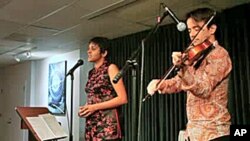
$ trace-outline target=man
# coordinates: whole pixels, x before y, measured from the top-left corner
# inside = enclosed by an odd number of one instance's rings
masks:
[[[187,140],[196,141],[221,140],[229,140],[228,137],[230,130],[230,115],[227,108],[228,96],[228,89],[229,73],[231,72],[232,66],[230,57],[225,49],[219,45],[216,39],[215,34],[217,26],[213,20],[207,23],[215,11],[208,8],[199,8],[187,14],[187,19],[186,21],[190,38],[194,47],[206,41],[210,42],[212,44],[199,59],[192,61],[188,60],[184,61],[183,60],[187,55],[187,53],[174,52],[172,55],[174,66],[181,66],[176,76],[170,79],[164,80],[158,84],[159,80],[152,80],[149,84],[147,88],[149,94],[152,95],[157,91],[160,93],[169,93],[167,94],[176,93],[182,91],[187,91],[187,103],[186,108],[188,121],[185,133]]]

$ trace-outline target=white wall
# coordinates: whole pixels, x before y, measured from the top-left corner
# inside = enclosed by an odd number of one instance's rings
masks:
[[[48,107],[48,76],[49,64],[62,61],[67,61],[67,72],[75,65],[80,57],[84,59],[84,65],[79,68],[75,70],[74,74],[73,113],[73,141],[84,141],[85,118],[80,119],[77,114],[80,105],[84,105],[86,101],[85,89],[85,85],[87,80],[88,71],[93,67],[93,64],[87,62],[86,45],[80,50],[77,50],[67,53],[55,56],[41,60],[22,63],[4,68],[0,68],[0,136],[0,141],[10,141],[15,140],[22,141],[26,141],[28,135],[26,130],[20,130],[20,118],[15,111],[13,107],[20,106],[35,106]],[[70,108],[71,102],[70,98],[71,92],[71,81],[69,75],[67,79],[66,90],[66,101],[68,112],[70,114]],[[62,125],[65,130],[68,131],[68,123],[66,115],[61,116],[56,116],[57,119]],[[68,138],[61,140],[64,141],[68,141]],[[10,124],[7,123],[10,121]]]
[[[27,131],[21,130],[20,128],[21,122],[20,118],[16,112],[15,109],[16,106],[23,106],[28,104],[27,100],[29,96],[28,96],[30,92],[30,78],[31,67],[30,62],[26,62],[7,67],[2,69],[1,76],[2,80],[1,84],[2,90],[1,96],[2,102],[1,100],[2,106],[2,122],[3,126],[0,127],[1,128],[3,137],[0,139],[4,141],[23,140],[27,140]],[[14,135],[13,137],[13,133],[15,133]]]
[[[35,61],[32,66],[32,75],[33,77],[31,85],[32,87],[31,91],[30,104],[32,106],[43,106],[47,107],[48,105],[48,78],[49,64],[63,61],[67,61],[67,72],[74,66],[80,57],[80,50],[75,50],[77,51],[70,52],[68,53],[55,56],[39,61]],[[78,112],[80,100],[79,98],[80,94],[80,70],[79,68],[74,71],[74,79],[73,83],[74,87],[73,98],[73,139],[75,141],[79,140],[79,118],[77,114]],[[66,105],[68,113],[69,118],[70,118],[71,94],[71,81],[70,76],[68,76],[66,82]],[[68,126],[67,115],[68,114],[61,116],[56,116],[57,119],[65,129],[67,131],[69,130]],[[69,139],[65,139],[63,140],[67,140]]]

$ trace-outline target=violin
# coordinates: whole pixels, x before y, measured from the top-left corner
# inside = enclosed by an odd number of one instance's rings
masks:
[[[202,26],[200,30],[195,36],[188,47],[183,53],[184,55],[185,53],[184,57],[181,58],[181,65],[179,66],[173,65],[168,69],[164,75],[158,82],[156,85],[156,87],[160,86],[165,79],[169,76],[171,72],[177,68],[179,68],[185,65],[184,63],[185,61],[189,61],[189,64],[193,64],[193,62],[199,60],[206,50],[210,48],[212,45],[212,43],[208,40],[207,39],[203,42],[202,43],[195,46],[193,44],[194,41],[201,31],[203,31],[204,27],[208,27],[207,26],[212,20],[215,17],[216,13],[215,11],[213,14],[207,22],[207,23]],[[148,93],[142,100],[143,102],[151,96]]]
[[[199,60],[199,59],[203,54],[206,50],[210,48],[212,44],[209,40],[206,40],[200,44],[197,45],[189,48],[185,51],[184,50],[184,54],[187,54],[181,59],[182,61],[183,64],[187,59],[190,63],[191,65],[194,61]]]
[[[206,40],[204,42],[195,46],[193,46],[189,48],[184,51],[185,55],[181,60],[180,66],[172,65],[166,72],[162,78],[163,79],[160,79],[156,85],[157,88],[163,81],[164,80],[169,76],[171,72],[177,68],[179,68],[185,66],[184,62],[188,60],[189,62],[189,64],[193,64],[194,61],[198,61],[207,49],[208,50],[212,45],[212,43],[210,41]],[[147,98],[148,99],[150,95],[148,93],[142,101],[144,102]]]

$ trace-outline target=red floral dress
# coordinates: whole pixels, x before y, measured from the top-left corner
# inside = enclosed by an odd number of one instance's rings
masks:
[[[85,137],[86,141],[102,141],[112,139],[116,139],[121,138],[121,133],[118,115],[117,110],[118,109],[115,108],[111,109],[99,110],[94,113],[88,117],[86,119]],[[87,104],[94,104],[99,103],[110,100],[117,96],[111,83],[110,80],[108,73],[108,68],[110,64],[106,61],[105,60],[104,64],[97,69],[93,68],[89,73],[88,79],[85,90],[87,94]]]

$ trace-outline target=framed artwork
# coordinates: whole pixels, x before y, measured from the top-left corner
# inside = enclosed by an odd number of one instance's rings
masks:
[[[49,64],[48,87],[48,108],[51,113],[57,115],[64,115],[66,111],[66,81],[65,77],[67,68],[66,67],[66,61],[61,61],[63,62],[60,62]]]

